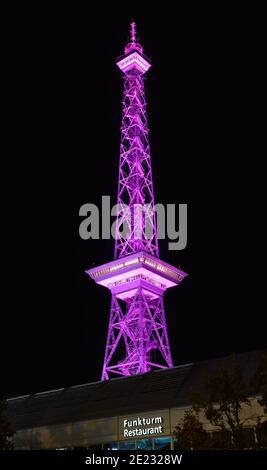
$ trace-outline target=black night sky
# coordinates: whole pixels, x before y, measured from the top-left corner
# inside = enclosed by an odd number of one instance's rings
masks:
[[[100,204],[102,195],[111,195],[115,204],[118,172],[122,90],[123,81],[114,61],[122,53],[129,34],[129,23],[134,16],[145,54],[151,58],[153,66],[147,75],[146,88],[155,195],[156,203],[187,203],[189,212],[188,245],[184,251],[168,251],[167,241],[160,241],[161,258],[184,269],[189,275],[180,286],[166,292],[165,304],[169,335],[175,365],[245,351],[266,347],[266,333],[261,325],[264,312],[258,300],[257,274],[254,260],[260,258],[261,252],[257,235],[252,229],[256,224],[255,203],[250,189],[254,164],[246,155],[249,145],[246,121],[251,118],[248,70],[250,66],[246,45],[235,38],[230,24],[218,31],[215,23],[212,31],[200,26],[196,29],[190,14],[159,10],[156,6],[152,10],[120,8],[87,13],[55,15],[51,12],[31,12],[34,18],[23,23],[12,40],[8,90],[10,135],[7,157],[8,168],[3,219],[2,271],[4,275],[1,316],[1,389],[7,395],[24,394],[99,380],[101,372],[109,316],[110,292],[95,283],[84,273],[85,269],[113,259],[113,240],[84,241],[79,238],[79,207],[86,202]]]

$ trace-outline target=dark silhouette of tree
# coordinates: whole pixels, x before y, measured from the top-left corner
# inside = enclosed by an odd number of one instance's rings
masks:
[[[12,438],[14,433],[7,419],[6,414],[6,401],[0,398],[0,450],[9,450],[13,449]]]
[[[231,436],[232,448],[241,449],[244,447],[244,440],[243,423],[241,417],[241,411],[242,407],[251,405],[250,401],[247,395],[247,386],[243,379],[241,368],[237,361],[235,353],[229,358],[223,359],[217,369],[205,377],[204,381],[206,392],[205,397],[202,401],[202,407],[204,411],[205,416],[210,423],[220,429],[222,434],[226,436],[230,430]]]
[[[251,404],[247,394],[247,386],[243,379],[241,368],[234,354],[229,358],[223,359],[215,370],[211,372],[207,372],[203,378],[203,385],[201,391],[194,391],[191,395],[192,408],[186,412],[183,421],[177,425],[176,436],[186,448],[235,449],[240,449],[248,447],[245,437],[244,424],[241,417],[241,409],[245,406],[250,406]],[[209,423],[210,423],[218,430],[209,434],[205,429],[199,419],[200,412],[202,412]]]
[[[258,400],[259,404],[263,407],[264,413],[267,415],[267,355],[266,353],[261,356],[259,365],[254,376],[252,380],[252,385],[260,392],[261,396]],[[257,423],[256,430],[258,445],[258,447],[267,449],[267,416],[262,421],[259,417]]]
[[[186,410],[183,418],[180,423],[176,425],[175,435],[177,439],[177,447],[184,449],[196,449],[200,450],[209,448],[209,444],[210,436],[208,432],[204,428],[202,424],[199,419],[198,413],[193,408]]]
[[[263,422],[259,417],[256,428],[257,442],[257,447],[260,448],[267,449],[267,422],[266,418]]]
[[[261,397],[258,401],[260,405],[264,407],[264,413],[266,413],[267,415],[267,353],[263,353],[261,357],[259,365],[253,378],[252,383],[259,391],[261,395]]]

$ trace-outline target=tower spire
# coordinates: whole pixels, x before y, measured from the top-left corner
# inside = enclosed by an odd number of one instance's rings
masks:
[[[134,18],[130,24],[130,41],[125,48],[125,53],[127,53],[133,50],[137,50],[141,53],[143,53],[143,49],[141,45],[137,42],[136,29],[136,24],[134,20]]]
[[[136,24],[134,20],[132,20],[132,22],[130,24],[130,28],[131,36],[130,34],[131,39],[131,43],[135,43],[136,41]]]

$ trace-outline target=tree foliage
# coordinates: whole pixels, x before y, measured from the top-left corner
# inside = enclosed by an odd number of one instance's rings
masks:
[[[267,414],[267,355],[266,353],[261,356],[259,365],[254,376],[252,380],[252,385],[260,392],[261,396],[258,400],[259,404],[263,407],[264,413]],[[266,449],[267,447],[267,416],[264,420],[258,418],[256,429],[258,447]]]
[[[186,410],[183,418],[181,422],[176,426],[175,435],[177,439],[179,447],[185,449],[204,449],[208,448],[207,443],[208,445],[209,434],[204,428],[202,424],[199,419],[198,412],[191,408]]]
[[[192,408],[186,412],[184,418],[181,423],[177,425],[176,434],[185,448],[192,448],[199,449],[204,448],[231,449],[241,449],[245,447],[244,434],[244,424],[241,417],[241,409],[245,406],[250,406],[250,401],[247,395],[247,387],[243,379],[241,368],[236,359],[235,354],[229,358],[223,359],[215,370],[204,375],[201,392],[193,392],[191,398],[192,404]],[[207,421],[215,427],[218,431],[211,433],[207,432],[199,420],[199,412],[203,413]]]
[[[264,413],[267,413],[267,353],[266,353],[261,356],[261,357],[259,365],[257,369],[254,377],[252,381],[252,383],[259,391],[262,397],[258,400],[260,405],[264,408]]]
[[[227,431],[228,430],[218,431],[212,433],[207,431],[204,426],[199,417],[199,412],[194,408],[190,408],[185,411],[184,416],[180,423],[176,427],[174,434],[177,440],[176,446],[181,449],[201,450],[216,449],[225,449],[232,448],[232,444],[231,437]]]
[[[267,449],[267,420],[261,421],[261,420],[259,417],[256,428],[257,442],[257,447],[260,448]]]
[[[243,423],[241,417],[241,409],[245,406],[250,406],[251,404],[247,394],[247,386],[243,379],[241,367],[238,363],[235,354],[229,358],[223,359],[217,369],[205,377],[205,383],[206,395],[202,401],[202,406],[206,419],[214,426],[220,429],[223,435],[227,435],[227,431],[230,431],[231,435],[232,446],[238,449],[243,448]]]

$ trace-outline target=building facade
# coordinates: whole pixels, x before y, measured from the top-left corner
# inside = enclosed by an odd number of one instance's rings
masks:
[[[15,449],[141,449],[172,449],[176,447],[175,426],[182,420],[185,411],[190,405],[189,397],[193,390],[199,390],[204,371],[212,371],[218,366],[220,359],[211,360],[133,376],[92,383],[8,399],[8,416],[16,432],[14,439]],[[256,390],[249,390],[251,406],[246,406],[242,411],[242,418],[246,423],[248,439],[251,443],[256,439],[255,428],[258,417],[264,417],[264,412],[258,401],[259,396]],[[262,351],[239,354],[237,358],[242,368],[244,378],[248,384],[258,365]],[[212,432],[216,431],[202,416],[206,429]]]

